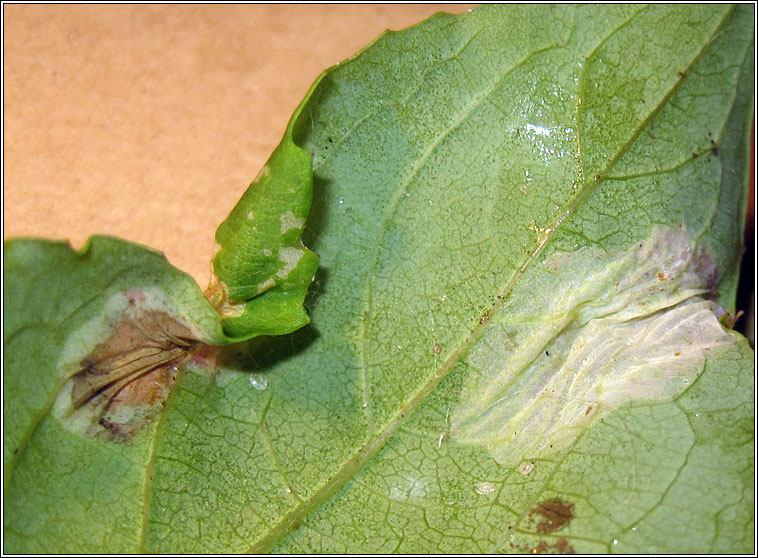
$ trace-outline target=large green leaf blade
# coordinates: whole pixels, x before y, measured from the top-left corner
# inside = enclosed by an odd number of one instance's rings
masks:
[[[561,361],[570,336],[553,345],[555,314],[573,315],[588,305],[557,294],[586,286],[610,304],[624,300],[612,287],[649,254],[663,253],[684,266],[661,280],[646,267],[648,295],[627,297],[632,309],[650,304],[670,318],[669,308],[691,320],[701,309],[712,337],[696,345],[682,369],[672,348],[660,370],[699,385],[730,371],[738,386],[746,386],[750,350],[715,322],[719,309],[701,298],[716,285],[724,308],[731,310],[744,195],[747,122],[751,113],[752,78],[750,8],[706,7],[484,7],[461,17],[438,16],[402,33],[385,35],[355,59],[326,74],[295,123],[295,142],[314,154],[314,203],[305,242],[320,254],[322,265],[309,306],[315,325],[287,340],[255,342],[248,350],[260,363],[268,388],[233,370],[222,372],[219,384],[187,375],[169,415],[156,466],[149,549],[256,550],[340,552],[542,550],[612,551],[618,547],[677,551],[677,539],[630,530],[661,513],[687,512],[690,506],[664,501],[667,493],[693,498],[690,469],[713,470],[714,422],[691,428],[687,383],[654,379],[655,392],[612,406],[599,400],[604,411],[563,436],[554,454],[539,449],[521,463],[498,441],[475,442],[460,410],[472,406],[493,377],[482,369],[505,369],[524,385],[538,380],[529,367],[546,351]],[[743,550],[749,542],[741,525],[735,538],[712,526],[747,513],[749,447],[738,442],[725,451],[734,466],[713,481],[729,487],[727,497],[675,521],[690,528],[718,531],[709,548]],[[573,520],[553,534],[538,530],[540,504],[559,499],[572,508]],[[630,461],[637,460],[654,496],[628,489]],[[750,391],[734,391],[736,415],[749,420]],[[652,442],[616,455],[608,449],[652,432]],[[652,48],[651,37],[662,37],[650,55],[620,57],[626,47]],[[526,341],[519,355],[505,342],[512,333]],[[603,485],[616,500],[606,501],[585,491]],[[594,484],[575,480],[589,459]],[[507,321],[521,310],[530,329]],[[540,443],[525,430],[524,452]],[[567,257],[572,273],[550,268]],[[728,392],[710,389],[703,397],[717,400]],[[662,434],[653,425],[669,420],[672,428]],[[597,508],[622,514],[604,520]],[[524,476],[520,466],[534,462],[535,468]],[[600,62],[613,53],[615,68]]]

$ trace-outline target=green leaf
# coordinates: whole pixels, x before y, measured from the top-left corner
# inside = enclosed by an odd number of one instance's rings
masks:
[[[277,335],[289,333],[309,323],[309,318],[302,306],[309,285],[318,267],[318,256],[303,245],[301,238],[310,209],[312,196],[312,165],[310,156],[292,142],[292,126],[299,116],[299,108],[294,115],[282,141],[259,174],[227,218],[220,226],[216,235],[218,250],[214,257],[213,266],[215,272],[212,301],[224,319],[224,328],[228,335],[238,340],[247,339],[259,335]]]
[[[150,360],[156,355],[137,353],[158,346],[169,352],[177,347],[165,338],[181,330],[178,346],[197,343],[219,344],[224,342],[219,319],[191,278],[171,267],[161,254],[117,239],[98,236],[76,254],[67,243],[26,239],[8,240],[4,246],[4,358],[3,395],[5,550],[13,552],[107,551],[128,553],[138,547],[143,520],[141,516],[154,445],[160,426],[148,416],[161,410],[145,396],[141,405],[131,406],[145,415],[124,417],[123,428],[145,428],[128,443],[114,443],[108,435],[115,427],[99,421],[112,415],[96,400],[77,408],[72,395],[77,379],[87,375],[85,361],[96,346],[102,346],[130,318],[138,318],[143,309],[150,312],[151,339],[142,339],[137,347],[127,347],[128,361]],[[144,376],[161,390],[172,387],[174,371],[169,367]]]
[[[197,350],[172,384],[169,399],[136,435],[87,436],[86,421],[67,420],[64,379],[99,342],[123,323],[125,293],[148,293],[143,311],[159,310],[204,343],[223,343],[218,321],[187,279],[143,251],[128,258],[113,249],[87,291],[76,277],[81,255],[23,242],[6,246],[5,449],[5,550],[19,552],[494,552],[753,552],[753,354],[744,338],[724,328],[718,316],[733,311],[744,214],[753,87],[753,6],[531,6],[485,6],[462,16],[439,15],[404,32],[385,34],[361,54],[326,73],[299,109],[272,164],[297,182],[303,159],[293,145],[313,154],[314,198],[303,240],[321,259],[306,305],[314,323],[284,337],[263,337],[215,351]],[[226,244],[252,242],[247,231],[229,241],[220,230],[216,272],[229,294],[228,310],[257,292],[257,270],[276,261],[221,265]],[[242,201],[231,224],[264,210],[268,233],[284,224],[282,208]],[[286,289],[284,280],[256,298]]]

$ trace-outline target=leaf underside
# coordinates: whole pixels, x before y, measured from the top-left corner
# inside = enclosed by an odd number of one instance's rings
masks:
[[[4,414],[5,552],[134,552],[431,553],[528,552],[753,553],[753,352],[742,337],[722,327],[719,316],[733,312],[746,197],[748,134],[753,102],[753,6],[484,6],[461,16],[438,15],[406,31],[386,34],[354,58],[325,73],[295,114],[280,149],[255,184],[309,182],[302,161],[312,159],[313,199],[299,198],[297,211],[245,200],[220,234],[215,273],[225,285],[216,291],[223,324],[192,281],[151,251],[99,236],[79,255],[63,244],[15,240],[5,245]],[[291,331],[308,320],[294,310],[283,322],[229,322],[261,292],[276,308],[290,300],[289,276],[308,283],[316,262],[300,244],[300,233],[320,265],[305,305],[313,323],[285,336],[257,338],[182,360],[154,419],[134,435],[87,436],[89,424],[65,405],[84,357],[97,347],[112,347],[136,299],[141,312],[159,312],[185,336],[202,345],[224,345],[230,338]],[[269,219],[286,238],[275,248],[249,230],[224,236],[244,220]],[[250,268],[243,254],[252,249],[266,257]],[[276,285],[258,288],[273,273]]]

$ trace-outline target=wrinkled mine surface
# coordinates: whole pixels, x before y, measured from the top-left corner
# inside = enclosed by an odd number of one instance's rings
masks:
[[[695,249],[693,241],[682,227],[655,229],[649,239],[624,252],[609,254],[599,249],[581,249],[572,253],[554,253],[529,270],[530,275],[518,286],[486,334],[465,359],[472,369],[471,384],[462,393],[474,395],[452,414],[451,436],[463,443],[485,444],[499,462],[511,466],[564,449],[595,420],[628,402],[672,398],[683,392],[701,373],[707,354],[735,342],[718,321],[719,306],[709,298],[716,274],[710,259]]]
[[[153,417],[167,395],[176,377],[177,366],[197,343],[190,329],[171,316],[164,309],[148,307],[148,299],[143,293],[133,290],[125,294],[125,308],[116,315],[107,331],[107,337],[79,362],[78,370],[72,375],[57,404],[57,411],[67,425],[75,430],[88,435],[104,435],[120,438],[127,438],[136,433]]]

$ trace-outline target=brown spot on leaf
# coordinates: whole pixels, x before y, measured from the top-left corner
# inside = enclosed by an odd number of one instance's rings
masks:
[[[133,436],[152,415],[154,410],[162,404],[176,378],[177,366],[199,344],[189,329],[164,311],[144,307],[144,296],[131,290],[128,294],[130,308],[120,316],[119,321],[110,337],[96,347],[80,364],[80,370],[72,378],[72,407],[81,415],[89,416],[93,425],[100,425],[116,438],[122,439]]]
[[[529,551],[533,554],[575,554],[575,549],[568,543],[567,539],[560,537],[555,543],[551,544],[544,540],[542,540],[534,547]]]
[[[135,434],[135,427],[131,425],[127,424],[112,422],[104,417],[101,417],[99,421],[100,425],[109,430],[114,438],[128,439]]]
[[[573,517],[572,509],[575,505],[556,499],[543,502],[530,510],[528,516],[532,522],[537,522],[536,529],[537,533],[551,533],[559,529],[568,523]]]

